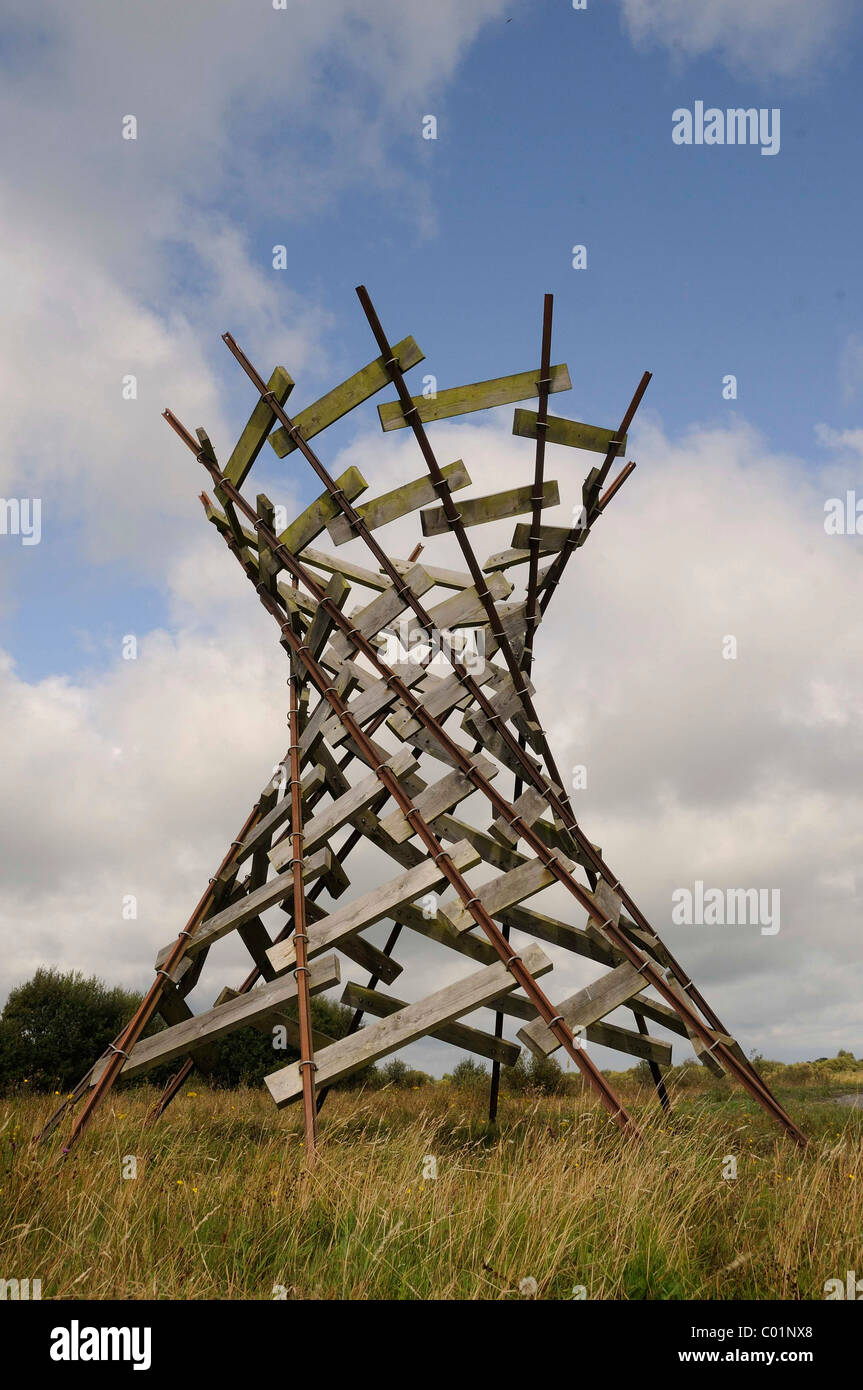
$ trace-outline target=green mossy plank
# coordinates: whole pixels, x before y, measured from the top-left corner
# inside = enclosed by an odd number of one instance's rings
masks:
[[[571,527],[545,526],[540,525],[540,549],[542,554],[560,550],[571,533]],[[529,540],[532,523],[518,523],[515,528],[512,540],[512,546],[517,549],[529,549]]]
[[[438,391],[435,397],[412,397],[412,403],[417,409],[419,420],[429,422],[537,397],[541,368],[525,372]],[[378,408],[382,429],[388,431],[405,427],[406,423],[400,401],[382,403]],[[552,393],[570,389],[571,382],[567,366],[563,364],[550,367],[551,384],[548,390]]]
[[[259,454],[276,418],[270,403],[259,400],[230,457],[224,472],[229,481],[237,488],[241,486]],[[284,367],[277,366],[267,384],[267,389],[273,391],[280,405],[284,405],[295,383]]]
[[[459,500],[458,507],[463,525],[467,527],[532,512],[533,483],[521,487],[481,497]],[[422,534],[427,537],[445,533],[450,529],[443,506],[434,506],[421,513]],[[543,484],[542,508],[560,505],[557,481],[549,480]]]
[[[356,509],[359,515],[369,530],[374,530],[418,508],[427,506],[438,499],[430,477],[426,474],[363,504]],[[470,485],[471,480],[461,459],[440,469],[452,492]],[[335,545],[343,545],[355,536],[345,515],[339,515],[327,525],[330,538]]]
[[[617,432],[561,417],[548,416],[548,427],[546,431],[546,441],[595,452],[606,454]],[[537,433],[536,423],[538,416],[536,412],[520,408],[514,411],[513,434],[517,436],[536,439]],[[623,454],[628,437],[624,436],[617,448],[616,455]]]
[[[326,490],[279,535],[279,541],[295,554],[299,554],[303,549],[321,534],[328,522],[340,513],[339,505]],[[357,468],[350,466],[336,481],[336,486],[342,489],[348,500],[352,501],[366,489],[368,484]]]
[[[294,417],[293,422],[307,441],[345,415],[391,382],[382,356],[377,358]],[[413,338],[409,336],[395,345],[393,351],[403,372],[422,361],[424,356]],[[283,426],[270,435],[270,443],[279,457],[284,457],[296,449],[296,445]]]

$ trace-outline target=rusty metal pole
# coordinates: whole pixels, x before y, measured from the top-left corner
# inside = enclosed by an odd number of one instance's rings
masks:
[[[317,1140],[317,1115],[315,1099],[314,1061],[307,947],[308,942],[303,874],[303,845],[302,788],[300,774],[299,720],[299,673],[293,660],[289,681],[290,769],[293,910],[300,1045],[300,1067],[302,1083],[303,1112],[307,1162],[310,1167],[315,1163]]]

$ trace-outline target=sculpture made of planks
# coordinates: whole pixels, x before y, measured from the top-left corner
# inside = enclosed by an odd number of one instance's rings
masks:
[[[207,1073],[213,1041],[237,1027],[281,1024],[300,1059],[266,1076],[276,1106],[302,1101],[307,1160],[315,1161],[318,1113],[331,1084],[420,1038],[431,1037],[492,1060],[490,1119],[496,1118],[501,1065],[515,1062],[520,1047],[502,1036],[504,1016],[522,1021],[517,1039],[540,1057],[563,1047],[622,1130],[636,1136],[638,1128],[583,1045],[590,1041],[648,1061],[661,1105],[669,1107],[661,1069],[671,1062],[671,1044],[648,1031],[647,1021],[688,1040],[706,1068],[733,1076],[800,1145],[806,1140],[577,822],[534,704],[531,677],[537,628],[569,561],[635,467],[631,461],[605,486],[651,376],[645,372],[617,431],[549,415],[549,396],[571,386],[567,367],[551,363],[552,296],[545,296],[539,369],[412,398],[403,375],[424,357],[410,336],[391,347],[365,288],[357,291],[380,355],[294,418],[284,408],[294,383],[282,366],[265,382],[229,333],[223,339],[254,387],[258,401],[223,469],[203,428],[193,437],[169,409],[164,417],[210,476],[216,503],[203,493],[203,507],[275,622],[289,661],[289,744],[278,783],[271,776],[181,933],[158,953],[154,983],[128,1025],[48,1121],[43,1139],[83,1100],[63,1151],[67,1153],[114,1082],[177,1058],[185,1059],[152,1111],[162,1115],[194,1066]],[[453,500],[472,481],[462,460],[440,467],[425,426],[429,423],[532,398],[537,410],[516,408],[512,433],[534,441],[533,481],[503,493]],[[309,441],[390,384],[398,398],[377,407],[382,429],[412,429],[426,472],[396,489],[354,506],[368,485],[356,467],[333,478]],[[273,504],[261,493],[253,505],[240,490],[267,440],[280,458],[300,452],[324,491],[278,535]],[[468,973],[414,1003],[385,992],[402,971],[394,952],[404,930],[468,958]],[[542,509],[559,501],[557,484],[544,477],[548,443],[602,455],[583,481],[580,513],[569,528],[542,525]],[[217,941],[236,931],[254,966],[237,990],[223,990],[209,1011],[193,1016],[186,1001]],[[390,558],[375,533],[418,510],[423,538],[452,532],[464,560],[463,572],[427,565],[421,542],[406,560]],[[340,956],[370,972],[368,984],[348,983],[341,997],[355,1011],[348,1034],[337,1041],[313,1029],[309,997],[340,983]],[[411,651],[392,661],[388,635],[406,615],[428,636],[473,625],[481,639],[470,658],[452,641],[433,664]],[[536,983],[553,965],[537,941],[584,956],[604,968],[598,980],[565,998]],[[352,895],[344,864],[362,841],[384,853],[395,868],[370,892]],[[467,529],[521,514],[509,548],[479,563]],[[566,889],[585,927],[539,911],[534,898],[555,883]],[[338,557],[339,546],[361,538],[374,567]],[[383,920],[393,924],[382,949],[364,933]],[[635,1031],[604,1020],[622,1006],[633,1013]],[[274,937],[261,918],[274,907],[288,916]],[[372,594],[348,614],[345,604],[353,585]],[[462,1021],[484,1009],[495,1012],[493,1032],[479,1020]],[[484,817],[454,814],[468,796]],[[523,599],[509,603],[517,579],[526,574]],[[314,548],[325,529],[336,554]],[[157,1012],[167,1026],[144,1037]],[[461,743],[451,729],[456,719],[470,742]],[[432,603],[435,589],[451,596]]]

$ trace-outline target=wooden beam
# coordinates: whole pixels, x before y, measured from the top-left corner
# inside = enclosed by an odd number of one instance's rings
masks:
[[[378,357],[293,418],[293,423],[307,441],[364,402],[389,383],[390,377],[382,356]],[[413,338],[409,336],[394,346],[393,353],[399,360],[402,371],[406,371],[423,360],[423,355]],[[279,457],[285,457],[297,447],[285,428],[281,427],[271,435],[271,445]]]
[[[488,913],[492,916],[534,894],[556,881],[553,873],[540,859],[529,859],[519,867],[497,877],[477,889],[477,893]],[[441,911],[459,931],[470,931],[474,925],[473,918],[461,901],[448,901],[441,905]],[[576,866],[570,861],[559,855],[559,860],[563,867],[572,872]]]
[[[457,1023],[449,1023],[430,1032],[427,1036],[509,1066],[515,1065],[520,1054],[520,1047],[476,1028]],[[342,993],[341,1003],[377,1017],[390,1017],[401,1009],[408,1007],[407,1002],[350,982]]]
[[[414,799],[414,805],[426,821],[430,823],[439,815],[468,797],[477,789],[475,783],[465,774],[455,770],[438,781],[430,785]],[[412,838],[416,832],[410,821],[398,809],[381,820],[381,828],[398,842]],[[478,754],[473,757],[474,765],[481,775],[490,780],[497,776],[497,765]]]
[[[261,450],[276,418],[271,405],[259,399],[224,469],[225,476],[235,487],[240,488]],[[273,392],[279,404],[283,406],[295,384],[284,367],[277,365],[267,384],[267,389]]]
[[[410,398],[420,420],[425,423],[537,397],[541,368],[529,371],[438,391],[433,398],[421,396]],[[383,431],[387,431],[403,428],[407,424],[400,401],[379,404],[378,411]],[[551,367],[550,393],[571,389],[571,381],[566,364]]]
[[[292,553],[298,554],[323,532],[327,523],[339,513],[339,506],[327,489],[314,500],[278,537],[280,543],[285,545]],[[358,469],[351,465],[336,481],[337,486],[351,502],[367,488],[368,484]]]
[[[646,988],[646,981],[628,962],[624,962],[609,973],[556,1004],[556,1010],[574,1033],[600,1020]],[[517,1036],[537,1056],[549,1056],[562,1045],[541,1018],[537,1017],[533,1022],[520,1029]]]
[[[435,502],[438,495],[429,476],[426,474],[358,506],[356,510],[368,529],[374,530],[415,510]],[[471,480],[463,461],[459,459],[441,469],[451,491],[456,491],[470,485]],[[327,528],[330,538],[335,545],[342,545],[354,538],[355,534],[346,516],[340,514],[330,521]]]
[[[124,1078],[130,1078],[194,1050],[202,1044],[211,1042],[251,1023],[297,997],[297,976],[291,975],[227,1000],[217,1007],[138,1042],[132,1049],[120,1073]],[[311,992],[318,993],[340,983],[339,959],[333,954],[315,963],[310,969],[309,984]],[[103,1061],[93,1072],[89,1084],[95,1085],[107,1061]]]
[[[460,499],[458,506],[463,526],[468,527],[531,512],[533,484],[477,498]],[[450,528],[442,505],[428,508],[420,514],[423,535],[427,537],[447,533]],[[550,480],[543,483],[542,498],[542,507],[547,508],[559,505],[560,499],[557,481]]]
[[[305,827],[304,838],[307,851],[313,850],[328,839],[360,810],[368,805],[380,795],[382,788],[376,774],[372,773],[360,781],[312,818]],[[389,769],[399,778],[414,770],[419,764],[408,749],[400,749],[388,762]],[[291,858],[290,842],[286,838],[269,851],[269,858],[274,870],[279,871]]]
[[[212,945],[227,933],[276,904],[290,897],[292,893],[292,875],[290,871],[270,880],[251,892],[244,894],[224,909],[207,918],[186,946],[186,958],[192,958]],[[330,873],[333,867],[333,856],[327,848],[311,856],[303,865],[303,878],[307,882]],[[160,951],[156,961],[156,970],[161,968],[174,946],[173,942]]]
[[[497,997],[515,989],[516,982],[503,963],[499,961],[415,1003],[410,1004],[391,1017],[382,1019],[328,1047],[319,1058],[316,1079],[319,1086],[330,1084],[391,1053]],[[264,1078],[277,1107],[282,1108],[301,1094],[300,1071],[295,1063]],[[522,954],[523,965],[536,978],[552,968],[552,964],[538,946],[529,946]]]
[[[406,601],[393,586],[363,608],[350,614],[351,625],[369,640],[394,621],[407,607]],[[415,565],[404,578],[405,583],[418,598],[432,587],[434,582],[421,565]],[[355,646],[347,634],[339,632],[333,640],[329,649],[338,658],[344,660]]]
[[[545,434],[546,442],[558,444],[604,454],[608,453],[616,436],[616,432],[549,414]],[[514,413],[512,434],[517,436],[537,439],[537,412],[517,407]],[[627,439],[625,434],[611,457],[619,456],[625,452]]]
[[[309,929],[309,956],[317,955],[355,932],[370,926],[388,916],[391,908],[399,906],[437,888],[446,879],[443,870],[431,859],[427,858],[415,867],[351,901]],[[271,964],[278,971],[291,967],[295,958],[294,943],[288,939],[274,945],[268,953]],[[461,872],[478,862],[476,852],[466,843],[454,845],[450,853],[453,862]]]

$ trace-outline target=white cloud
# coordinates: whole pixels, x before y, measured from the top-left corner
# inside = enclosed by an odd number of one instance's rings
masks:
[[[625,24],[635,43],[660,43],[681,59],[695,59],[715,51],[731,68],[740,67],[761,78],[782,77],[807,71],[834,54],[855,10],[850,0],[824,0],[816,5],[807,0],[701,0],[621,0]]]

